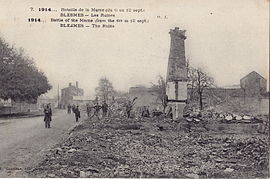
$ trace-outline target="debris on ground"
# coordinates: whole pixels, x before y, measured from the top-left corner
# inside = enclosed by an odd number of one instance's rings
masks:
[[[79,177],[104,177],[102,178],[113,177],[121,178],[128,177],[132,177],[137,178],[141,177],[186,178],[224,178],[228,177],[233,178],[241,178],[264,177],[268,176],[268,136],[264,134],[255,135],[224,133],[216,133],[206,127],[207,120],[197,116],[177,121],[161,117],[151,118],[130,119],[124,118],[104,118],[99,120],[95,118],[89,119],[71,131],[71,135],[62,143],[58,145],[47,154],[46,159],[30,172],[30,176],[37,177],[64,177],[68,178]]]

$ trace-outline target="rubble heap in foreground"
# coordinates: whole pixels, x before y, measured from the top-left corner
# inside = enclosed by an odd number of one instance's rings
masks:
[[[208,177],[221,178],[225,177],[236,178],[243,178],[264,177],[268,177],[268,138],[266,134],[249,135],[218,133],[205,128],[204,125],[196,124],[187,124],[190,125],[197,125],[189,130],[185,129],[186,124],[181,121],[173,121],[169,119],[157,118],[148,118],[136,120],[132,119],[107,118],[99,120],[94,119],[85,121],[74,129],[66,140],[51,150],[47,155],[46,159],[38,166],[30,172],[30,176],[39,177],[147,177],[189,177],[193,178],[202,177]]]

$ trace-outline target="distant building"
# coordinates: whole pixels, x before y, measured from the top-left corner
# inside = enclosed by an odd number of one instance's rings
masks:
[[[258,96],[266,93],[267,87],[267,80],[259,74],[257,72],[253,71],[252,71],[241,79],[240,80],[240,85],[243,90],[244,90],[245,96]]]
[[[78,83],[77,81],[75,86],[70,83],[69,82],[69,86],[65,88],[61,89],[61,95],[60,104],[60,108],[66,108],[68,104],[73,104],[73,97],[76,96],[84,96],[84,90],[78,87]]]

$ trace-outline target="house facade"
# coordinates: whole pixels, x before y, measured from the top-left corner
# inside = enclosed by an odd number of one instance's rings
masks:
[[[244,90],[245,96],[249,97],[258,96],[265,94],[267,90],[267,80],[259,74],[257,72],[253,71],[252,71],[241,79],[240,80],[240,84],[242,89]]]
[[[73,97],[76,96],[84,96],[84,90],[78,87],[78,82],[76,82],[75,86],[70,83],[69,82],[69,86],[65,88],[61,89],[61,97],[59,105],[60,108],[65,108],[69,105],[67,104],[73,104]]]

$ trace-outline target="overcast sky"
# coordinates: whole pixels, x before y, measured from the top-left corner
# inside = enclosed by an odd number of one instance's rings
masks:
[[[212,75],[219,86],[239,84],[240,78],[252,71],[256,71],[269,80],[269,2],[265,0],[198,0],[156,1],[144,0],[128,1],[82,0],[72,1],[46,0],[46,2],[10,0],[11,1],[0,0],[0,36],[17,47],[23,47],[28,55],[34,58],[37,66],[45,72],[53,88],[50,94],[56,94],[58,83],[61,89],[67,86],[69,82],[79,81],[79,86],[85,90],[86,95],[93,95],[99,78],[106,76],[113,84],[116,89],[126,91],[132,86],[149,84],[156,81],[159,74],[165,76],[167,68],[170,41],[169,30],[175,27],[186,30],[186,56],[194,66],[201,66]],[[122,8],[145,8],[145,13],[133,16],[150,19],[148,24],[119,24],[113,29],[87,29],[61,28],[56,24],[49,23],[34,25],[27,24],[27,18],[31,16],[30,7],[51,7],[57,9],[61,7],[69,8],[73,7]],[[157,16],[167,16],[167,19],[158,19]],[[133,15],[126,14],[126,18],[132,19]]]

